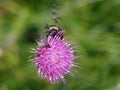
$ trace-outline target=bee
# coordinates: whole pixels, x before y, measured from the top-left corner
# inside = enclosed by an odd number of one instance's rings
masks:
[[[47,29],[47,33],[46,31],[47,35],[46,33],[46,39],[47,39],[54,38],[56,35],[60,37],[61,41],[63,38],[63,34],[58,35],[60,34],[57,33],[63,30],[61,28],[56,26],[57,25],[47,25],[46,24],[45,29]],[[44,44],[43,47],[50,48],[50,45],[46,42],[45,46]],[[48,40],[46,40],[46,41],[47,41]]]
[[[47,29],[47,33],[46,37],[49,38],[54,38],[57,34],[59,32],[63,30],[61,28],[56,26],[57,25],[47,25],[45,28]],[[61,39],[62,41],[63,37],[63,34],[59,35],[59,36]]]

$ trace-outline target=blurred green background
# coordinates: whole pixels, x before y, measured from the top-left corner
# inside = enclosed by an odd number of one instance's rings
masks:
[[[58,85],[53,85],[39,78],[38,77],[35,71],[34,66],[29,60],[28,56],[35,56],[29,52],[36,44],[36,40],[38,40],[41,34],[45,32],[44,26],[48,23],[48,24],[52,24],[54,22],[50,19],[53,17],[51,13],[52,7],[51,3],[56,0],[0,0],[0,90],[120,90],[120,0],[58,0],[60,8],[57,12],[58,12],[58,16],[62,16],[60,21],[59,26],[66,30],[66,35],[68,38],[68,40],[74,40],[78,44],[78,48],[79,52],[78,55],[82,55],[81,59],[77,59],[74,61],[82,64],[82,68],[76,68],[72,71],[75,73],[75,77],[67,76],[66,75],[67,83],[65,86],[61,81]]]

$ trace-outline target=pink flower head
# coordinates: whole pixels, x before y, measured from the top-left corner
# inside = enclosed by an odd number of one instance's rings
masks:
[[[60,38],[61,35],[63,35],[64,31],[62,31],[58,32],[55,36],[55,37],[51,38],[53,37],[46,39],[47,38],[42,38],[39,43],[41,45],[37,45],[39,46],[35,49],[36,51],[36,56],[33,61],[36,65],[37,72],[40,77],[49,81],[53,84],[54,84],[58,81],[61,80],[65,83],[66,81],[64,77],[67,74],[72,74],[71,71],[72,66],[74,66],[74,64],[73,60],[76,58],[77,58],[74,54],[74,52],[71,46],[71,43],[66,41],[66,40]],[[47,45],[46,43],[47,41]]]

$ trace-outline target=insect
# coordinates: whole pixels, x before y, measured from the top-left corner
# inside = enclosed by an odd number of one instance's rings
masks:
[[[46,27],[45,27],[47,30],[46,34],[47,33],[46,37],[47,35],[47,38],[54,38],[55,36],[55,34],[56,36],[58,32],[62,31],[62,29],[61,28],[56,26],[57,25],[46,25]],[[63,33],[62,35],[59,35],[59,36],[61,39],[62,41],[63,37]]]

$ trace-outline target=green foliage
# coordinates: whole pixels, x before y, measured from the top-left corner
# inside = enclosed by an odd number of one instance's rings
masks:
[[[33,57],[34,55],[30,53],[31,49],[36,45],[36,40],[38,40],[41,34],[45,32],[44,26],[48,23],[49,24],[53,23],[51,19],[52,17],[51,13],[52,7],[51,2],[56,0],[0,0],[0,90],[74,90],[119,90],[120,88],[120,30],[120,0],[59,0],[60,8],[58,12],[58,16],[62,16],[60,21],[59,26],[66,30],[66,35],[69,40],[73,40],[79,45],[78,47],[79,53],[76,54],[81,55],[81,59],[77,59],[74,61],[82,64],[81,68],[76,68],[72,70],[75,72],[75,77],[66,76],[67,81],[67,85],[63,85],[61,82],[55,86],[39,78],[38,77],[34,70],[34,66],[31,62],[29,56]],[[74,71],[76,69],[77,73]]]

